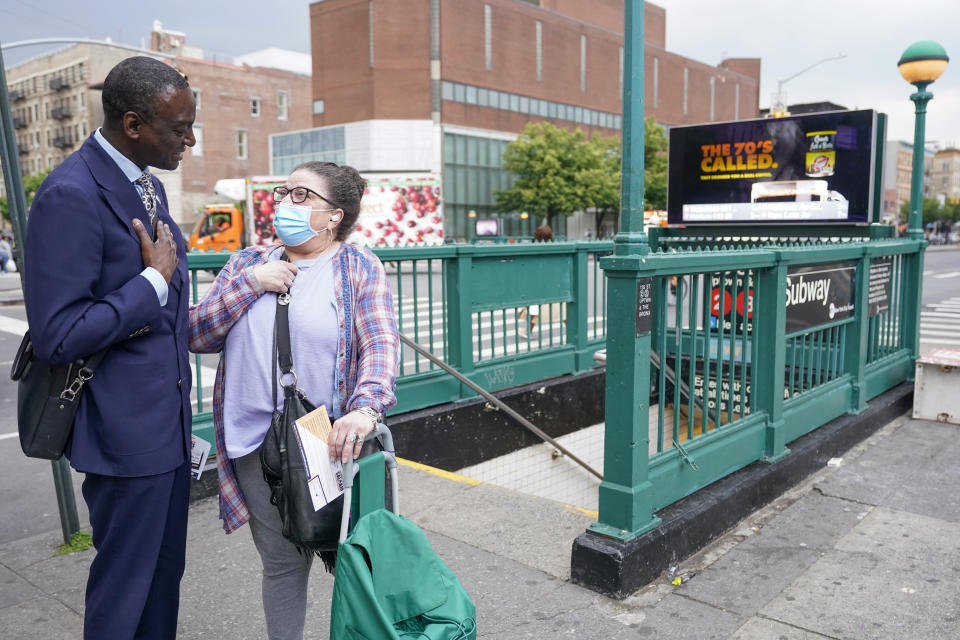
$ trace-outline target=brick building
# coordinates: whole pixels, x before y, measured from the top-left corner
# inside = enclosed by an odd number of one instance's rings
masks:
[[[197,99],[197,110],[194,128],[197,144],[186,153],[179,169],[174,172],[156,172],[172,191],[180,193],[180,224],[193,224],[205,204],[223,201],[223,197],[215,195],[213,189],[217,180],[224,178],[241,178],[270,173],[270,165],[267,150],[271,134],[307,128],[310,124],[310,77],[279,69],[230,64],[193,58],[177,57],[175,65],[185,73]]]
[[[906,219],[901,213],[902,206],[910,201],[911,191],[913,152],[913,144],[902,141],[896,140],[886,142],[884,149],[883,190],[883,207],[882,214],[885,219],[905,223]],[[924,197],[932,197],[932,187],[931,174],[934,158],[934,150],[927,148],[925,152],[924,162],[925,166],[925,172],[923,193]]]
[[[948,148],[937,151],[934,155],[930,169],[930,190],[931,196],[941,198],[945,201],[951,203],[960,202],[960,149],[954,148]]]
[[[621,133],[624,0],[529,0],[326,0],[310,4],[311,44],[313,59],[313,124],[317,131],[274,136],[271,145],[272,172],[283,173],[298,161],[314,157],[353,164],[363,171],[433,171],[443,173],[446,236],[467,237],[468,211],[475,211],[479,217],[503,216],[506,233],[529,233],[532,220],[522,223],[518,215],[496,212],[492,190],[509,186],[510,178],[500,167],[501,150],[530,122],[541,120],[608,136]],[[714,67],[667,51],[665,9],[645,2],[645,110],[665,126],[757,117],[759,110],[760,59],[729,59]]]
[[[130,52],[112,47],[89,44],[79,44],[66,47],[48,54],[37,56],[5,70],[7,81],[21,171],[24,176],[55,167],[74,151],[92,131],[102,123],[103,114],[99,92],[95,87],[116,63],[129,56]],[[0,195],[5,195],[4,186],[0,180]]]
[[[154,51],[178,56],[169,62],[186,74],[198,100],[195,129],[198,144],[185,155],[180,167],[172,172],[153,170],[165,185],[173,218],[185,228],[191,228],[204,204],[224,200],[212,192],[217,179],[268,174],[270,169],[268,150],[270,134],[308,128],[310,124],[311,76],[285,69],[204,60],[202,50],[187,45],[184,33],[164,30],[159,22],[154,22],[151,43]],[[83,143],[87,136],[102,124],[101,88],[105,76],[117,62],[136,53],[107,45],[77,44],[6,69],[22,172],[25,176],[56,166]],[[255,64],[285,64],[300,71],[310,67],[301,60],[309,55],[271,50],[269,56],[250,55]]]

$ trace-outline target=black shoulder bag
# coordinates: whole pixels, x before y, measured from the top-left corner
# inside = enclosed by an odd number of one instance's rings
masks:
[[[21,448],[28,457],[56,460],[62,457],[71,434],[84,385],[89,380],[107,352],[108,348],[66,365],[54,367],[37,357],[28,331],[24,336],[11,367],[11,380],[18,382],[18,404],[17,417]]]
[[[289,294],[279,294],[277,300],[274,349],[273,396],[275,408],[277,399],[277,362],[279,367],[284,399],[282,410],[274,410],[270,427],[261,448],[260,457],[264,477],[271,490],[271,503],[278,508],[282,526],[282,534],[302,552],[314,553],[320,556],[328,571],[332,571],[335,564],[343,505],[342,495],[329,503],[318,511],[314,510],[307,482],[307,472],[297,439],[294,422],[316,408],[296,386],[296,376],[293,370],[289,324]],[[380,449],[377,439],[365,442],[360,455],[367,455]]]

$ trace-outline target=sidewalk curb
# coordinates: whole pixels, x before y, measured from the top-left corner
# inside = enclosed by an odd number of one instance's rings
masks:
[[[789,444],[790,455],[773,464],[756,462],[671,505],[658,513],[662,523],[654,529],[630,541],[620,541],[588,531],[578,536],[574,543],[571,560],[571,582],[621,600],[654,580],[670,566],[701,549],[745,518],[824,466],[829,459],[840,455],[910,409],[913,398],[913,382],[904,382],[870,401],[867,410],[857,415],[844,415]]]

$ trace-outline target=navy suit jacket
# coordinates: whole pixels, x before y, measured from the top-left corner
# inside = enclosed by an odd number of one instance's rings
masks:
[[[188,306],[187,263],[182,235],[170,217],[163,185],[154,177],[160,220],[168,222],[178,244],[179,264],[170,281],[167,305],[161,308],[155,289],[146,278],[138,275],[144,268],[139,240],[131,222],[136,216],[149,228],[148,215],[133,184],[91,135],[77,152],[73,153],[46,178],[37,193],[30,211],[25,247],[26,305],[31,336],[38,356],[54,365],[64,364],[111,347],[84,390],[66,456],[78,471],[114,476],[144,476],[167,472],[182,465],[190,449],[191,415],[191,376],[188,357]]]

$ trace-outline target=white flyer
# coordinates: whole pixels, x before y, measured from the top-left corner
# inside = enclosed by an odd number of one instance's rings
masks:
[[[210,442],[191,434],[192,445],[191,443],[191,476],[195,479],[199,479],[207,460],[209,452],[212,446]]]
[[[306,480],[311,493],[313,507],[317,511],[344,492],[342,465],[339,460],[333,461],[329,460],[329,451],[327,440],[330,428],[329,420],[325,408],[322,406],[294,423],[298,439],[306,468]]]

